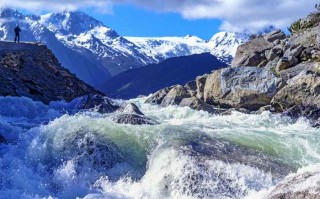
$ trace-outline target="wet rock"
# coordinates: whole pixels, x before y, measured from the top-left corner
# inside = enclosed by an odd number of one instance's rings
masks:
[[[153,94],[151,97],[146,100],[146,103],[157,104],[161,104],[161,103],[171,89],[172,88],[174,87],[168,87],[163,89],[162,89]]]
[[[232,115],[232,112],[238,112],[246,114],[250,114],[251,112],[248,110],[244,108],[232,108],[228,109],[224,111],[223,111],[219,114],[224,115]]]
[[[281,79],[277,77],[270,71],[262,68],[250,67],[239,67],[235,68],[228,68],[217,71],[208,76],[204,90],[204,102],[215,105],[220,105],[221,108],[245,108],[251,110],[258,110],[262,106],[268,105],[273,97],[276,93],[282,84]]]
[[[118,114],[114,116],[113,116],[112,120],[116,122],[117,123],[124,124],[141,125],[154,125],[159,123],[151,119],[144,116],[145,115],[129,114]]]
[[[285,33],[280,30],[276,30],[274,31],[273,31],[265,35],[264,37],[267,41],[272,42],[276,41],[277,40],[279,41],[285,39],[286,37]]]
[[[100,95],[88,95],[83,97],[82,97],[77,100],[77,108],[80,110],[86,110],[91,109],[96,111],[102,114],[115,112],[118,108],[119,110],[119,106],[114,104],[110,99],[104,96]]]
[[[264,55],[264,52],[274,47],[274,44],[269,42],[264,38],[258,38],[251,40],[239,46],[236,53],[231,65],[234,67],[246,65],[247,66],[256,66],[266,59]]]
[[[137,106],[133,103],[126,103],[122,105],[121,105],[119,109],[117,111],[124,113],[130,114],[143,115],[144,115]]]
[[[207,104],[201,100],[195,97],[191,97],[189,98],[184,98],[179,105],[179,106],[184,107],[186,106],[191,108],[195,110],[201,110],[206,111],[213,114],[217,113],[217,110],[211,106]]]
[[[260,114],[266,111],[274,112],[275,111],[273,107],[271,105],[267,105],[262,107],[256,112],[254,113],[256,114]]]
[[[187,98],[191,97],[191,96],[187,90],[182,86],[181,85],[177,85],[173,87],[172,87],[165,97],[163,99],[161,102],[161,105],[164,106],[175,105],[179,105],[181,101],[185,98]]]
[[[108,138],[97,132],[92,132],[84,129],[76,132],[73,136],[63,137],[61,139],[62,146],[66,147],[57,148],[59,151],[57,158],[73,159],[77,167],[80,167],[94,169],[100,171],[104,171],[113,167],[124,160],[124,158],[117,145],[110,140]]]
[[[320,199],[320,172],[319,167],[318,169],[309,171],[301,172],[296,174],[292,174],[287,177],[275,187],[265,199]]]
[[[313,71],[305,71],[287,81],[288,85],[281,89],[274,97],[271,103],[273,107],[282,112],[289,111],[293,116],[297,117],[301,116],[305,116],[312,119],[318,119],[320,115],[320,75],[319,75]]]

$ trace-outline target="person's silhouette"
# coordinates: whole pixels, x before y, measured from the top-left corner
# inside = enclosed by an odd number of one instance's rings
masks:
[[[17,25],[14,30],[15,34],[15,42],[21,43],[20,42],[20,34],[21,30],[19,26],[20,25]]]

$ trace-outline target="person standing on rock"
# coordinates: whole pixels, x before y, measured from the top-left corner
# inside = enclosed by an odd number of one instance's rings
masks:
[[[15,34],[15,42],[19,41],[17,42],[20,43],[20,34],[21,30],[19,26],[20,25],[17,25],[14,30]]]

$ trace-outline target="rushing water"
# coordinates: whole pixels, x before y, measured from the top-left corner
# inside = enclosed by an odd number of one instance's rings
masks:
[[[320,163],[320,130],[311,127],[307,120],[302,118],[296,121],[286,117],[265,112],[260,115],[249,115],[236,112],[229,116],[211,115],[205,112],[191,110],[190,108],[172,107],[163,108],[143,103],[144,99],[132,99],[149,118],[156,120],[161,124],[152,126],[148,125],[137,126],[114,123],[110,118],[112,114],[99,114],[95,112],[83,112],[71,115],[73,104],[58,102],[46,106],[38,102],[34,102],[27,98],[1,97],[0,102],[0,131],[7,139],[9,144],[0,145],[0,198],[12,199],[21,198],[68,198],[100,199],[105,198],[136,198],[151,199],[174,198],[213,198],[217,199],[238,198],[262,198],[274,186],[287,175],[302,168]]]

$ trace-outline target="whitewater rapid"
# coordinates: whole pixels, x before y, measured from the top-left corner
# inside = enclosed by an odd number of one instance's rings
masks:
[[[294,121],[287,117],[266,112],[259,115],[251,115],[235,112],[228,116],[212,115],[206,112],[173,106],[164,108],[144,103],[145,98],[129,100],[136,104],[145,115],[159,122],[159,125],[148,125],[136,126],[116,123],[111,120],[112,114],[102,114],[92,111],[74,113],[74,103],[55,102],[47,106],[26,98],[0,97],[0,132],[7,140],[9,144],[0,145],[0,199],[71,198],[100,199],[106,198],[117,199],[162,199],[167,198],[180,199],[207,198],[224,199],[235,198],[239,199],[262,198],[282,179],[298,170],[316,166],[320,163],[320,129],[312,128],[307,119],[300,118]]]

